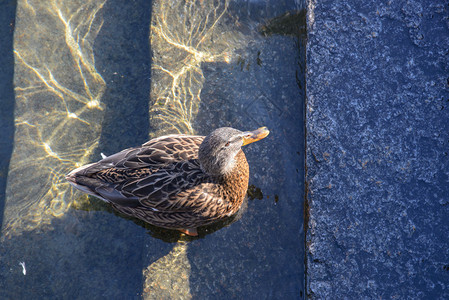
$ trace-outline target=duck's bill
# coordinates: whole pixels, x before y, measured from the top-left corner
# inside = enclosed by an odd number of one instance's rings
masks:
[[[243,138],[243,145],[247,145],[254,142],[258,141],[264,138],[269,135],[269,131],[266,127],[262,127],[258,129],[257,130],[245,132]]]

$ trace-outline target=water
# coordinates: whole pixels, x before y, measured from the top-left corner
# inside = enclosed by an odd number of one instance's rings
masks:
[[[2,156],[0,192],[3,211],[0,253],[0,289],[4,298],[145,298],[149,299],[232,298],[302,298],[304,287],[304,248],[303,225],[304,169],[302,63],[303,59],[299,27],[304,25],[303,7],[294,1],[133,1],[33,1],[1,2],[3,28],[10,28],[11,33],[3,32],[2,50],[9,70],[4,79],[5,108],[2,112]],[[125,148],[143,143],[150,137],[173,132],[204,134],[219,126],[231,126],[245,131],[267,125],[272,132],[269,137],[244,149],[250,165],[250,184],[256,192],[233,223],[200,230],[200,238],[184,238],[176,231],[162,230],[116,213],[99,200],[73,190],[64,179],[64,174],[75,167],[100,158],[100,153],[111,154]],[[21,262],[25,262],[25,274]]]

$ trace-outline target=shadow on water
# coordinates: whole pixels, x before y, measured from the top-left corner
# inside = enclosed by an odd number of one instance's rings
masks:
[[[139,145],[148,140],[149,118],[149,105],[148,96],[150,92],[151,80],[151,51],[149,41],[149,33],[151,17],[151,1],[137,1],[131,2],[115,0],[108,0],[103,7],[104,22],[95,42],[94,54],[96,67],[106,83],[106,88],[102,100],[105,107],[103,120],[101,126],[101,133],[98,146],[91,156],[90,161],[96,161],[102,158],[100,154],[110,155],[123,149]],[[122,256],[130,258],[126,266],[126,272],[115,277],[122,282],[123,295],[131,296],[132,292],[141,291],[142,287],[142,258],[146,255],[143,240],[144,234],[141,229],[151,230],[146,223],[127,217],[114,211],[111,206],[96,198],[89,197],[89,201],[85,203],[88,214],[99,214],[98,218],[94,223],[109,220],[110,228],[100,234],[114,234],[114,239],[105,240],[105,244],[111,256],[109,263],[119,263],[117,259],[121,249],[113,245],[118,240],[126,245],[122,250]],[[152,248],[154,256],[162,256],[167,252],[170,245]],[[98,233],[93,233],[87,237],[96,240],[101,240]],[[108,215],[101,214],[102,211],[107,211]],[[136,222],[140,227],[134,226]]]
[[[15,186],[10,189],[9,206],[23,200],[23,211],[10,209],[9,220],[26,220],[29,226],[13,223],[0,244],[0,289],[3,297],[10,299],[43,298],[134,298],[142,288],[142,238],[144,230],[130,222],[101,211],[82,212],[70,208],[73,202],[82,202],[72,193],[66,195],[67,202],[60,214],[54,215],[44,211],[63,190],[71,190],[57,186],[53,189],[57,194],[49,194],[43,202],[40,193],[32,190],[34,186],[45,188],[56,181],[48,179],[44,172],[62,177],[77,163],[96,159],[89,150],[94,147],[83,147],[82,140],[94,143],[101,131],[102,138],[95,151],[107,153],[144,142],[148,135],[148,98],[150,83],[150,52],[148,39],[151,16],[151,3],[147,1],[122,2],[110,0],[102,2],[98,1],[62,2],[18,2],[21,27],[15,42],[16,66],[12,54],[12,33],[6,32],[15,15],[14,2],[0,3],[1,38],[2,70],[7,70],[1,74],[1,84],[8,83],[2,94],[0,143],[8,142],[7,147],[0,146],[3,165],[4,155],[11,156],[14,100],[26,112],[21,122],[27,130],[13,146],[17,148],[15,172],[9,179]],[[31,166],[26,164],[34,146],[47,151]],[[4,193],[8,166],[0,166],[6,170],[0,177],[1,198]],[[15,68],[16,90],[23,95],[14,99],[13,86],[13,68]],[[71,151],[73,146],[80,148],[89,158],[81,159],[77,151]],[[101,118],[103,111],[95,108],[104,100],[107,117]],[[81,131],[79,124],[89,124],[87,131]],[[160,256],[166,250],[161,247],[154,251]],[[36,212],[25,209],[36,203]],[[67,103],[67,111],[58,107],[62,103]],[[29,191],[26,199],[20,196],[22,191]],[[48,216],[43,224],[38,218],[44,215]],[[64,179],[55,182],[68,185]],[[56,135],[46,140],[48,133]],[[27,263],[23,270],[19,262]],[[43,148],[40,138],[47,142]],[[32,125],[34,114],[37,121]],[[11,10],[10,19],[6,9]],[[87,116],[86,112],[95,111]]]
[[[29,298],[31,292],[34,297],[113,298],[160,297],[185,294],[187,298],[274,298],[299,298],[304,288],[302,208],[303,182],[303,86],[297,42],[293,34],[298,25],[297,1],[233,1],[227,6],[214,1],[215,7],[209,7],[207,1],[188,2],[148,1],[125,2],[116,0],[94,3],[99,9],[97,19],[77,27],[77,21],[87,20],[78,5],[65,3],[76,16],[68,15],[62,6],[52,14],[60,18],[48,18],[46,6],[22,7],[26,13],[22,19],[24,32],[43,22],[44,33],[38,41],[54,38],[55,43],[67,40],[53,32],[54,23],[65,30],[95,26],[97,35],[89,41],[96,47],[81,48],[93,72],[81,83],[77,69],[71,70],[70,57],[78,58],[75,44],[66,42],[70,49],[54,59],[45,58],[47,42],[42,45],[32,39],[36,31],[22,39],[24,43],[17,53],[22,69],[29,71],[33,59],[33,72],[23,73],[34,80],[20,82],[24,88],[35,85],[37,71],[53,89],[40,97],[26,93],[27,104],[40,103],[51,95],[57,100],[49,104],[61,103],[52,91],[57,90],[67,102],[73,95],[65,95],[62,82],[90,102],[79,105],[88,112],[95,111],[86,115],[92,130],[89,136],[73,127],[71,122],[85,123],[71,110],[61,116],[64,131],[48,144],[36,144],[38,149],[44,148],[43,163],[61,165],[57,154],[64,153],[64,144],[80,145],[101,135],[99,142],[80,155],[69,156],[70,162],[63,169],[73,168],[75,164],[98,160],[101,152],[108,155],[125,148],[141,144],[152,134],[165,132],[164,125],[183,121],[167,130],[206,134],[218,126],[231,126],[242,129],[253,129],[266,124],[272,132],[266,140],[244,148],[250,167],[253,200],[236,216],[223,223],[200,228],[198,238],[182,237],[178,232],[161,229],[129,217],[116,216],[110,207],[97,199],[70,193],[64,196],[68,201],[61,213],[48,219],[52,226],[44,227],[38,222],[17,235],[10,235],[0,249],[0,287],[11,298]],[[7,103],[6,118],[0,119],[11,132],[0,141],[7,141],[10,156],[12,144],[14,98],[11,78]],[[13,77],[12,33],[5,64]],[[30,131],[27,114],[26,131],[22,138],[23,148],[29,147]],[[42,184],[41,165],[35,165],[36,184]],[[100,86],[91,99],[83,86]],[[18,262],[26,261],[28,272],[25,277]],[[26,24],[35,7],[39,17]],[[54,77],[47,77],[46,66],[54,67]],[[182,14],[186,3],[190,5],[192,15]],[[0,176],[0,193],[4,192],[5,178]],[[34,57],[24,50],[39,48]],[[23,185],[22,180],[16,180],[19,186],[11,191],[20,191]],[[52,131],[52,123],[41,132]],[[39,213],[25,215],[35,217],[43,214]],[[45,116],[39,119],[38,126],[45,120]],[[57,198],[50,193],[48,200]]]
[[[209,62],[202,65],[205,81],[201,94],[202,102],[194,124],[199,133],[206,134],[211,128],[229,126],[244,130],[249,130],[266,125],[272,133],[263,141],[244,147],[250,168],[250,184],[258,187],[249,189],[256,200],[248,202],[248,208],[242,219],[225,229],[217,232],[206,239],[193,241],[190,245],[188,256],[191,263],[190,292],[194,298],[204,298],[212,294],[225,298],[281,298],[296,299],[304,297],[304,239],[303,220],[304,180],[304,103],[305,99],[304,78],[305,10],[299,10],[294,3],[287,1],[259,3],[241,3],[237,1],[230,5],[229,14],[241,32],[248,34],[247,46],[236,53],[237,59],[230,63],[220,62]]]
[[[143,144],[148,138],[148,129],[149,109],[148,96],[150,92],[151,62],[151,57],[149,41],[149,33],[151,17],[151,1],[139,1],[131,5],[122,1],[110,0],[105,3],[103,11],[106,17],[95,43],[95,49],[96,65],[107,85],[103,99],[105,106],[105,116],[103,121],[100,142],[97,151],[102,152],[107,156],[126,148]],[[100,159],[99,153],[94,153],[93,162]]]
[[[0,73],[0,92],[1,98],[0,121],[0,233],[3,222],[3,215],[5,203],[5,194],[9,164],[13,147],[14,135],[14,92],[13,81],[14,65],[13,42],[13,37],[15,21],[16,5],[16,0],[0,2],[0,65],[2,69]]]

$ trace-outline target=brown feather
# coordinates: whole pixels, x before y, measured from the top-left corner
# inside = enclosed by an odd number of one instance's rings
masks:
[[[175,229],[188,228],[193,230],[197,227],[209,224],[235,214],[241,206],[248,187],[249,169],[244,153],[240,150],[235,157],[235,166],[231,172],[223,176],[210,176],[202,171],[198,158],[198,150],[205,137],[201,136],[172,135],[151,140],[140,147],[127,149],[88,166],[82,167],[70,173],[67,178],[74,186],[111,203],[116,210],[128,215],[136,217],[156,226]]]

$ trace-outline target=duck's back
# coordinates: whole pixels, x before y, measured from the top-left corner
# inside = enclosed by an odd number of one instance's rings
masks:
[[[204,136],[171,135],[151,140],[139,147],[127,149],[105,158],[98,162],[79,168],[68,175],[68,179],[78,188],[92,195],[111,203],[117,210],[158,226],[168,228],[193,228],[210,223],[234,213],[238,210],[245,195],[248,183],[248,165],[243,151],[236,156],[238,169],[226,178],[216,178],[209,176],[202,171],[198,159],[198,150]]]
[[[158,182],[162,184],[163,175],[168,175],[171,170],[182,168],[200,171],[200,167],[198,161],[198,148],[204,138],[203,136],[171,135],[150,140],[142,146],[126,149],[105,158],[97,162],[79,168],[71,172],[68,176],[72,178],[71,182],[79,185],[90,190],[90,194],[109,202],[115,202],[119,201],[121,205],[135,206],[139,203],[132,203],[144,195],[133,194],[131,188],[133,185],[140,186],[144,185],[143,179],[150,181],[148,178],[152,178],[154,183]]]

